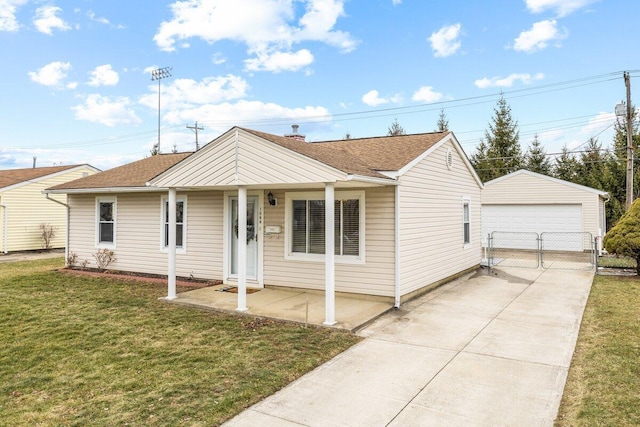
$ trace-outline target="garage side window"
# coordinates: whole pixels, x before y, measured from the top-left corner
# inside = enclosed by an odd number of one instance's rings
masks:
[[[114,247],[116,239],[116,198],[98,198],[96,201],[96,242],[98,247]]]
[[[180,197],[176,202],[176,247],[183,250],[184,246],[186,232],[185,221],[186,200]],[[163,248],[167,248],[169,244],[169,207],[167,198],[163,198],[163,204],[162,208],[163,214],[163,228],[162,232],[163,236]]]
[[[466,197],[463,201],[463,243],[465,246],[470,245],[471,241],[470,218],[470,200]]]

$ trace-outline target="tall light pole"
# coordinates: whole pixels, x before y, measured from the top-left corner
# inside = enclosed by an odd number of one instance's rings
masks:
[[[171,77],[171,73],[172,67],[166,67],[157,69],[151,71],[151,80],[153,81],[158,80],[158,131],[157,152],[159,153],[161,152],[160,141],[161,114],[161,80],[165,78]]]

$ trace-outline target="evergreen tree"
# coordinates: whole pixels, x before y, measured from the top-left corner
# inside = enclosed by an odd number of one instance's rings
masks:
[[[619,255],[633,257],[636,261],[636,274],[640,277],[640,200],[636,200],[632,205],[630,210],[623,215],[618,222],[605,236],[603,242],[604,246],[608,252]]]
[[[559,179],[571,182],[575,182],[577,175],[577,171],[579,163],[575,156],[570,151],[565,144],[562,149],[560,156],[555,159],[555,164],[553,168],[553,176]]]
[[[387,135],[390,136],[394,136],[405,135],[406,133],[405,129],[398,123],[397,119],[397,117],[388,129],[388,131]]]
[[[605,191],[608,172],[607,168],[608,154],[602,150],[601,145],[596,138],[590,138],[584,151],[581,153],[576,175],[574,182],[596,189]]]
[[[489,170],[481,176],[485,182],[515,171],[521,168],[524,163],[524,157],[519,142],[519,132],[517,122],[513,119],[510,107],[502,95],[494,108],[494,114],[489,125],[489,129],[485,132],[484,143],[486,146],[486,158],[484,158],[479,146],[477,155],[471,158],[486,159],[489,163]],[[478,170],[478,165],[474,163],[474,167]]]
[[[449,122],[446,115],[443,108],[442,110],[441,108],[437,123],[437,127],[436,132],[444,132],[449,130]]]
[[[526,168],[530,171],[546,175],[551,175],[551,163],[547,156],[546,151],[539,141],[537,133],[528,149],[528,151],[525,157]]]
[[[492,179],[491,176],[491,163],[488,157],[488,147],[482,139],[476,149],[476,152],[471,156],[470,160],[476,172],[482,181],[482,182],[486,182]]]
[[[158,144],[154,144],[151,150],[150,151],[150,155],[153,156],[160,154],[160,153],[159,149]]]

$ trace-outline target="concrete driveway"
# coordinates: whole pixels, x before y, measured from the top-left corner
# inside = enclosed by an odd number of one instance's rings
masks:
[[[229,421],[228,426],[539,426],[551,426],[556,416],[593,277],[593,272],[502,268],[489,275],[486,270],[454,281],[384,316],[361,332],[365,340]]]

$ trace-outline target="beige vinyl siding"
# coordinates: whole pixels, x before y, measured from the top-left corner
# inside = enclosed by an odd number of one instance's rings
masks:
[[[379,187],[365,190],[365,246],[365,264],[346,264],[336,263],[336,291],[343,292],[384,296],[394,296],[394,267],[395,263],[394,248],[394,187]],[[273,285],[322,290],[325,288],[325,264],[321,262],[308,262],[285,259],[285,223],[285,191],[272,191],[278,202],[276,207],[269,206],[265,195],[264,226],[276,225],[282,227],[282,233],[278,235],[264,236],[264,285]]]
[[[482,199],[482,204],[522,204],[533,205],[556,204],[564,205],[571,204],[578,204],[582,206],[582,222],[584,231],[591,233],[594,237],[599,235],[599,230],[606,231],[606,225],[604,229],[599,217],[602,208],[600,195],[589,190],[564,184],[540,177],[526,174],[518,174],[486,186],[483,192]]]
[[[345,174],[321,163],[265,140],[242,130],[238,130],[238,147],[236,151],[236,140],[234,131],[212,145],[208,145],[195,155],[186,159],[159,179],[154,181],[154,185],[161,187],[178,187],[215,186],[275,184],[296,184],[326,182],[347,179]],[[239,174],[236,183],[236,161]]]
[[[481,190],[471,171],[467,167],[451,141],[447,141],[438,147],[424,159],[404,174],[400,179],[400,286],[401,296],[480,264],[481,258],[481,219],[480,214]],[[463,197],[470,197],[470,212],[471,242],[466,249],[463,240]],[[446,165],[446,156],[450,148],[454,160],[450,171]]]
[[[3,206],[0,206],[0,252],[5,252],[5,224],[4,220],[5,216],[5,209],[7,209]],[[2,197],[0,194],[0,205],[2,205]]]
[[[162,199],[167,193],[155,192],[153,193],[132,193],[103,195],[116,198],[116,245],[113,250],[118,260],[108,267],[116,270],[167,275],[167,253],[162,250]],[[221,192],[192,192],[184,194],[179,192],[178,198],[186,197],[186,253],[178,253],[176,269],[178,276],[208,279],[222,279],[222,224],[223,198]],[[95,195],[70,195],[71,214],[70,251],[77,255],[79,264],[86,260],[89,267],[96,267],[94,255],[98,250],[95,244],[96,228]]]
[[[83,167],[60,173],[22,185],[15,185],[2,193],[2,203],[8,206],[7,227],[7,243],[8,251],[36,250],[44,248],[39,224],[50,224],[57,232],[51,244],[51,248],[64,248],[66,244],[67,213],[65,207],[46,198],[42,191],[47,188],[83,177],[83,173],[93,174],[95,170]],[[67,195],[49,195],[50,199],[54,199],[66,204]]]

